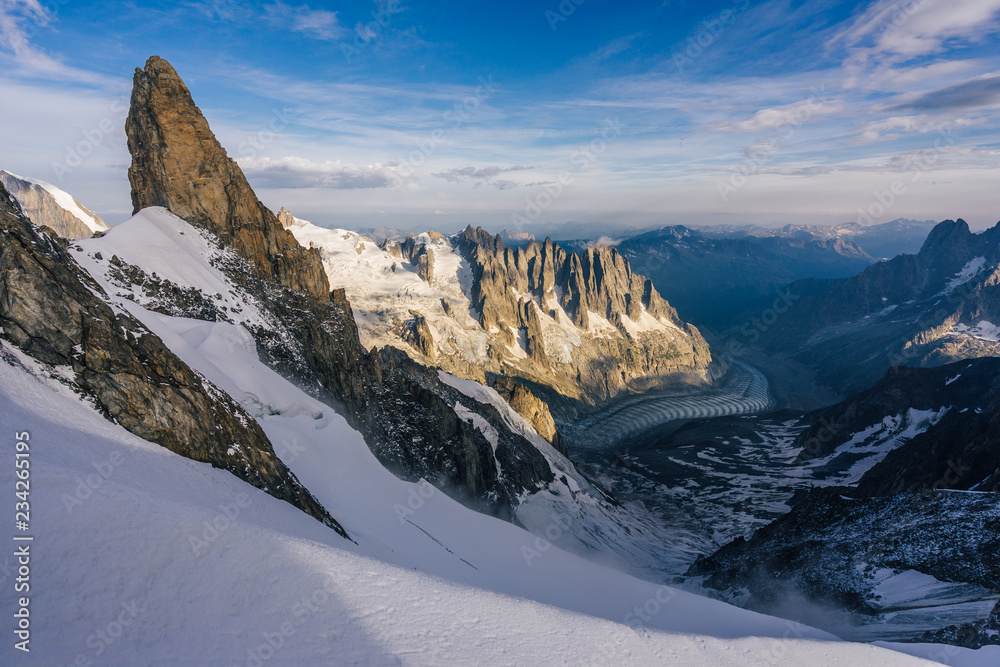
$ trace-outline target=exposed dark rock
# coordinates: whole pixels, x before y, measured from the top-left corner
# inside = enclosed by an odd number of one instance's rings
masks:
[[[429,325],[424,317],[414,314],[414,318],[405,324],[404,336],[404,340],[412,345],[422,354],[431,359],[435,358],[437,354],[433,336]]]
[[[851,439],[853,435],[882,422],[885,418],[905,414],[909,409],[930,410],[949,409],[940,421],[891,452],[863,476],[852,496],[857,497],[905,492],[921,492],[944,488],[960,490],[976,489],[1000,491],[1000,358],[984,358],[927,369],[901,367],[893,369],[874,387],[820,413],[818,421],[799,436],[800,462],[830,454]]]
[[[0,335],[43,363],[72,368],[76,386],[93,399],[108,417],[139,437],[161,445],[180,455],[225,469],[274,496],[287,501],[346,536],[342,528],[281,463],[261,428],[240,406],[193,371],[140,323],[125,314],[116,314],[99,296],[103,292],[54,239],[34,228],[4,188],[0,184]]]
[[[433,278],[434,264],[434,256],[433,252],[426,244],[418,242],[416,237],[410,236],[399,246],[401,257],[417,267],[417,273],[420,278],[426,282],[430,283]],[[443,236],[435,232],[431,232],[432,238],[443,238]]]
[[[879,598],[878,583],[887,573],[914,571],[960,586],[942,599],[917,599],[909,603],[915,607],[954,604],[956,596],[967,595],[971,599],[1000,595],[1000,382],[1000,358],[961,361],[938,368],[894,368],[871,389],[816,414],[817,421],[799,436],[800,463],[821,457],[850,455],[856,435],[914,410],[946,413],[914,434],[897,440],[896,447],[862,476],[855,486],[809,490],[794,497],[791,511],[758,531],[748,540],[739,538],[691,567],[689,575],[706,577],[705,584],[744,606],[771,613],[788,613],[788,601],[802,598],[872,617],[894,610]],[[978,621],[926,634],[925,640],[980,644],[996,637],[988,623]]]
[[[979,588],[982,593],[1000,594],[997,588],[1000,581],[1000,515],[995,494],[901,494],[857,500],[844,495],[840,489],[829,489],[812,493],[789,513],[757,531],[749,541],[739,538],[693,565],[687,575],[706,577],[705,585],[721,591],[744,606],[767,613],[786,613],[789,600],[807,600],[862,615],[876,616],[883,610],[875,589],[878,571],[888,569],[898,572],[913,570],[947,582],[961,582]],[[743,590],[748,597],[738,599]]]
[[[990,645],[1000,645],[1000,603],[999,601],[988,617],[981,621],[949,626],[937,631],[927,632],[914,640],[919,643],[945,643],[975,650]]]

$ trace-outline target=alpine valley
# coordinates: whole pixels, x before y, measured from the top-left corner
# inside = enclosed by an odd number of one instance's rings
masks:
[[[31,664],[495,664],[997,665],[1000,656],[1000,226],[975,234],[963,220],[772,228],[662,226],[619,238],[516,239],[473,223],[451,235],[431,230],[401,237],[323,226],[264,205],[171,64],[156,55],[135,71],[126,124],[132,216],[111,226],[58,186],[0,170],[0,407],[5,446],[31,453]],[[11,463],[0,475],[5,490],[24,478]],[[2,664],[20,664],[20,652],[6,640]],[[0,580],[14,582],[17,565],[8,555]],[[17,498],[6,492],[0,508],[13,517]]]

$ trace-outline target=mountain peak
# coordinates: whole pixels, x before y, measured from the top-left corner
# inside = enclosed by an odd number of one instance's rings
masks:
[[[48,227],[61,237],[72,239],[88,237],[97,232],[102,232],[109,229],[108,225],[98,216],[78,202],[74,197],[50,183],[17,175],[0,169],[0,182],[17,201],[26,216],[35,224],[41,227]]]
[[[924,254],[928,252],[939,252],[946,249],[966,244],[973,235],[967,223],[962,219],[956,220],[946,220],[937,224],[930,232],[919,254]]]
[[[211,231],[252,265],[258,277],[319,298],[329,298],[329,285],[318,253],[302,248],[271,211],[260,202],[237,163],[228,157],[176,70],[164,59],[153,55],[142,69],[136,68],[126,131],[132,162],[129,172],[134,212],[152,206],[162,206],[184,220]]]

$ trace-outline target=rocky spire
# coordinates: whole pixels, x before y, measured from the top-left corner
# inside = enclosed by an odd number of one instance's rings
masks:
[[[286,207],[282,207],[278,212],[277,217],[283,228],[287,229],[293,226],[295,222],[295,218]]]
[[[229,157],[212,132],[205,117],[194,103],[187,87],[170,64],[157,56],[151,56],[143,69],[136,68],[126,131],[132,162],[129,173],[134,211],[151,206],[161,206],[187,221],[210,230],[251,264],[260,278],[276,281],[286,287],[324,299],[329,298],[329,286],[318,252],[302,248],[271,211],[259,201],[238,165]]]

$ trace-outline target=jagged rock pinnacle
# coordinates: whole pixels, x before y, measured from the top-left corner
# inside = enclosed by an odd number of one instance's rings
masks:
[[[284,229],[276,216],[259,201],[240,168],[219,143],[184,83],[170,64],[158,56],[151,56],[143,69],[136,68],[126,131],[132,162],[129,172],[134,210],[160,205],[181,218],[211,231],[252,265],[260,278],[276,281],[286,287],[322,298],[329,298],[329,285],[318,253],[301,247],[289,231]]]

